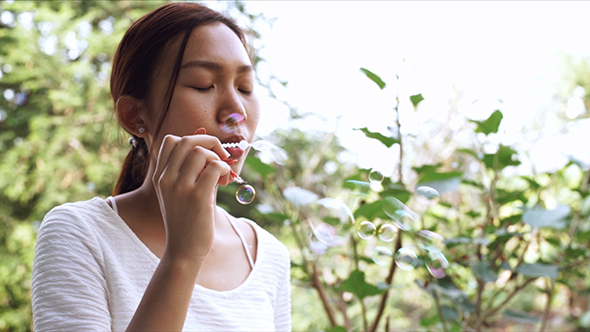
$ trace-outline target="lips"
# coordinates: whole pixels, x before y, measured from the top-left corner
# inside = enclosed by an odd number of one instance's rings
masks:
[[[245,152],[245,150],[244,150],[239,147],[234,143],[238,143],[243,140],[244,140],[244,137],[240,136],[233,136],[223,141],[222,140],[222,145],[229,154],[231,159],[237,159],[243,156]]]

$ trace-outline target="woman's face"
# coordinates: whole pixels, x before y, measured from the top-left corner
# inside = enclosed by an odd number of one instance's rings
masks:
[[[217,137],[222,143],[238,142],[244,139],[252,143],[259,118],[259,102],[253,91],[255,82],[255,74],[247,52],[237,35],[224,24],[214,23],[195,28],[191,33],[182,59],[180,72],[174,90],[169,110],[164,120],[158,137],[149,136],[145,138],[149,148],[156,143],[156,152],[166,134],[181,136],[192,135],[198,128],[205,128],[207,134]],[[165,91],[168,86],[180,45],[180,36],[163,54],[160,68],[156,70],[149,100],[152,111],[148,116],[148,133],[154,134],[163,107]],[[241,114],[245,120],[235,131],[229,133],[223,130],[222,126],[230,115],[235,113]],[[241,168],[247,154],[230,148],[231,159],[240,159],[232,167],[237,173]]]

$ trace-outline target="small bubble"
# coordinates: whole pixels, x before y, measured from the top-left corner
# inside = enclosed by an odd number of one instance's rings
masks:
[[[321,242],[331,247],[336,232],[334,228],[330,225],[324,222],[320,222],[314,225],[314,221],[308,220],[312,230],[312,234]]]
[[[256,193],[255,188],[248,184],[244,184],[239,187],[236,192],[236,198],[239,203],[246,205],[246,204],[250,204],[254,199],[256,195]]]
[[[325,254],[329,246],[324,243],[320,241],[319,241],[313,237],[313,234],[310,234],[309,241],[309,247],[311,252],[317,255],[321,255]]]
[[[369,174],[369,179],[371,182],[372,183],[380,183],[384,180],[384,176],[383,173],[375,169],[372,169]]]
[[[416,189],[416,194],[421,196],[424,197],[429,200],[433,200],[438,198],[441,196],[440,195],[437,190],[427,186],[421,186]]]
[[[426,250],[440,250],[444,248],[444,237],[437,233],[427,230],[421,230],[415,234],[415,238],[418,245],[422,248]]]
[[[377,231],[378,237],[381,240],[385,242],[390,242],[394,240],[398,232],[397,228],[392,224],[383,224],[381,225],[380,225]]]
[[[340,200],[328,197],[325,197],[314,202],[309,205],[312,207],[319,217],[320,217],[324,220],[332,220],[337,221],[341,224],[354,224],[355,222],[354,216],[351,210],[345,203]]]
[[[26,94],[22,93],[17,93],[15,97],[15,101],[14,101],[18,106],[22,106],[26,104],[27,100],[28,99]]]
[[[402,230],[407,231],[414,228],[415,229],[420,223],[420,216],[413,211],[400,201],[393,197],[385,197],[383,209],[386,214],[390,217],[395,225]]]
[[[412,250],[408,248],[400,248],[396,253],[394,257],[397,266],[404,270],[413,270],[417,265],[418,261],[416,253]]]
[[[378,246],[374,248],[373,259],[373,261],[377,264],[382,266],[390,264],[391,261],[393,257],[393,254],[391,250],[385,247],[381,246]]]
[[[360,238],[367,240],[373,237],[375,233],[376,229],[375,225],[372,222],[368,221],[364,221],[359,224],[358,229],[358,234]]]
[[[241,114],[237,113],[233,113],[228,116],[228,117],[225,122],[221,125],[221,129],[225,132],[228,133],[235,132],[242,123],[244,123],[244,118]]]
[[[411,223],[412,219],[411,217],[406,211],[402,210],[398,210],[396,211],[395,211],[392,217],[394,223],[399,229],[404,230],[406,231],[411,229]]]
[[[433,250],[428,253],[428,259],[427,268],[433,277],[438,279],[443,278],[446,274],[444,270],[449,267],[448,259],[439,251]]]

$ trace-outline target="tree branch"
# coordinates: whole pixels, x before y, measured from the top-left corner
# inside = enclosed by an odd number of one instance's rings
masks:
[[[382,316],[386,305],[389,293],[389,289],[382,295],[376,317],[372,325],[368,331],[375,332]],[[388,288],[392,283],[393,279],[397,266],[394,259],[392,260],[389,273],[385,281]],[[398,235],[397,240],[394,247],[394,256],[402,246],[402,231],[400,231]]]

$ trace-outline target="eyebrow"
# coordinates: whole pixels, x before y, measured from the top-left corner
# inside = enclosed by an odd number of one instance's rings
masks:
[[[196,61],[190,61],[184,64],[180,67],[180,70],[187,68],[194,67],[198,67],[203,68],[214,71],[221,71],[222,67],[221,65],[215,62],[199,60],[194,60]],[[254,70],[253,66],[249,65],[243,65],[239,67],[237,72],[240,73],[249,72]]]

